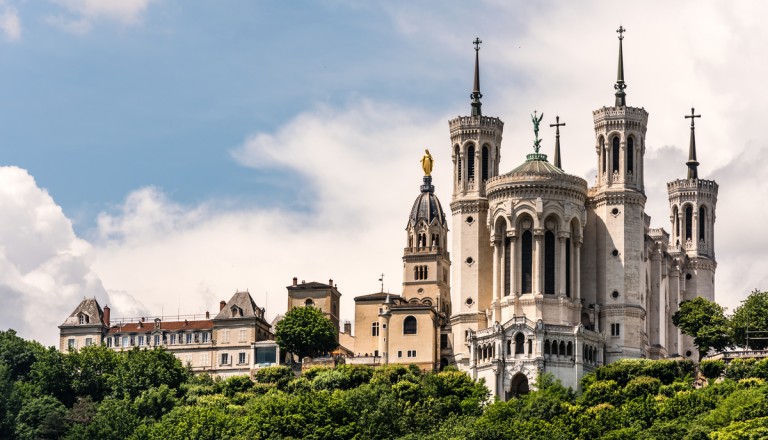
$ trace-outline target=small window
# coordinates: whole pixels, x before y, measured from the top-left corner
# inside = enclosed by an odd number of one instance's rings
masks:
[[[138,336],[138,346],[144,346],[144,344],[145,340],[143,335],[139,335],[141,336]]]
[[[112,347],[112,343],[113,339],[111,338],[107,338],[106,341],[106,346],[108,347]]]
[[[403,324],[403,334],[410,334],[414,335],[417,334],[417,322],[416,318],[412,316],[409,316],[404,319]]]
[[[192,333],[187,333],[186,336],[186,343],[188,344],[192,344],[194,339],[194,334]]]
[[[402,351],[400,350],[398,351],[397,352],[397,356],[398,358],[402,358]]]
[[[88,319],[87,315],[83,314],[80,314],[79,317],[79,324],[86,324],[88,323]]]
[[[314,306],[314,303],[312,299],[307,299],[305,302],[305,306],[307,307],[311,307]]]
[[[160,344],[160,336],[161,335],[158,334],[154,335],[154,344],[155,346],[159,346]]]
[[[247,341],[247,330],[245,329],[240,329],[239,331],[239,335],[238,342],[239,342],[243,343]]]
[[[617,299],[620,295],[618,291],[613,291],[611,295],[613,299]]]
[[[229,357],[228,353],[222,353],[220,359],[220,365],[228,365],[229,363]]]
[[[210,334],[207,332],[203,332],[202,335],[202,342],[204,343],[208,343],[210,339]]]
[[[371,325],[371,334],[374,338],[375,337],[379,336],[379,323],[377,322],[373,322]]]
[[[175,345],[176,343],[176,334],[171,334],[170,337],[170,345]]]
[[[69,340],[68,338],[68,346],[67,344],[68,350],[73,350],[77,348],[76,345],[76,341],[74,338],[70,338]]]
[[[407,357],[410,358],[415,358],[416,356],[416,350],[408,350],[407,353]]]
[[[93,345],[93,339],[91,338],[86,338],[85,341],[85,346],[89,346]]]
[[[620,336],[620,323],[612,323],[611,326],[611,336]]]
[[[244,352],[240,352],[238,355],[238,364],[241,365],[246,364],[247,362],[246,357],[246,353]]]

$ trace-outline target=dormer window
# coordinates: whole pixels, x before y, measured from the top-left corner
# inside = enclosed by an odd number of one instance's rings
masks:
[[[312,299],[307,299],[305,302],[305,306],[307,307],[311,307],[314,306],[314,303]]]
[[[238,306],[233,306],[231,309],[231,315],[233,318],[236,317],[243,316],[242,308],[241,310]]]
[[[83,325],[84,324],[88,324],[88,322],[89,320],[87,315],[85,314],[80,314],[79,317],[79,324]]]

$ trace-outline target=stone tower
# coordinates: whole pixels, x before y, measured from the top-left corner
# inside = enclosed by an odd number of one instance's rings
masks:
[[[481,41],[477,38],[474,42],[476,53],[474,75],[474,87],[471,96],[471,116],[460,116],[449,121],[454,169],[454,180],[452,200],[450,205],[452,214],[452,252],[454,264],[451,281],[452,291],[452,316],[451,321],[455,359],[457,363],[467,363],[466,335],[468,330],[474,331],[487,327],[486,311],[492,307],[492,275],[493,255],[488,224],[488,201],[485,188],[487,180],[498,175],[503,123],[499,118],[482,116],[479,71],[479,50]]]
[[[643,182],[645,142],[648,114],[644,109],[627,106],[625,88],[623,58],[623,38],[624,28],[620,26],[618,68],[614,105],[593,111],[598,171],[596,186],[590,189],[588,204],[587,235],[592,242],[584,244],[595,251],[585,253],[585,267],[589,269],[585,274],[583,288],[585,303],[594,307],[599,319],[595,326],[606,338],[606,363],[620,358],[645,356],[648,343],[645,332],[630,329],[645,329],[646,275],[644,269],[644,239],[649,220],[644,211],[646,199]]]
[[[714,246],[714,227],[718,188],[718,184],[713,180],[698,179],[698,162],[696,156],[695,127],[694,119],[700,117],[691,108],[691,114],[684,117],[691,119],[687,178],[677,180],[667,183],[670,208],[671,234],[669,252],[676,259],[670,275],[670,304],[674,309],[672,313],[676,311],[679,303],[699,296],[714,302],[714,281],[716,265]],[[697,352],[691,338],[682,334],[674,326],[671,334],[674,339],[670,341],[671,351],[686,356]]]
[[[448,228],[445,216],[439,200],[435,195],[431,175],[425,175],[418,195],[412,207],[406,229],[407,235],[407,244],[403,257],[404,269],[403,280],[403,296],[406,301],[416,297],[420,302],[425,298],[430,298],[432,303],[439,311],[447,316],[451,314],[451,304],[449,280],[450,272],[450,258],[446,247]],[[431,167],[431,154],[423,160],[429,159]]]

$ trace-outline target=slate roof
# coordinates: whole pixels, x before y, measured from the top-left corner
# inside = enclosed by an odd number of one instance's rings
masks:
[[[76,308],[63,323],[62,326],[79,325],[79,317],[81,313],[83,313],[88,316],[88,325],[103,325],[103,311],[95,298],[88,298],[82,300],[80,304]]]
[[[248,292],[236,292],[226,305],[220,311],[213,320],[248,318],[259,318],[263,319],[263,312],[256,304]],[[233,306],[236,310],[233,317]]]
[[[438,224],[445,226],[447,224],[445,216],[439,200],[432,192],[421,192],[417,197],[412,207],[409,217],[409,223],[413,225],[417,224],[419,220],[424,219],[427,224],[431,224],[433,220],[437,220]]]
[[[511,171],[506,175],[519,174],[566,174],[563,170],[547,162],[545,154],[533,154],[529,155],[529,159],[522,164]],[[530,157],[531,156],[535,157],[532,160]]]

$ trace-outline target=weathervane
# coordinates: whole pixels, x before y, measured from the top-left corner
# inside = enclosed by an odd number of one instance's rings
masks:
[[[543,113],[537,117],[537,111],[535,110],[533,115],[531,115],[532,120],[534,128],[535,139],[534,142],[534,150],[538,155],[540,148],[540,144],[541,140],[538,136],[539,129],[539,125],[544,115]]]

